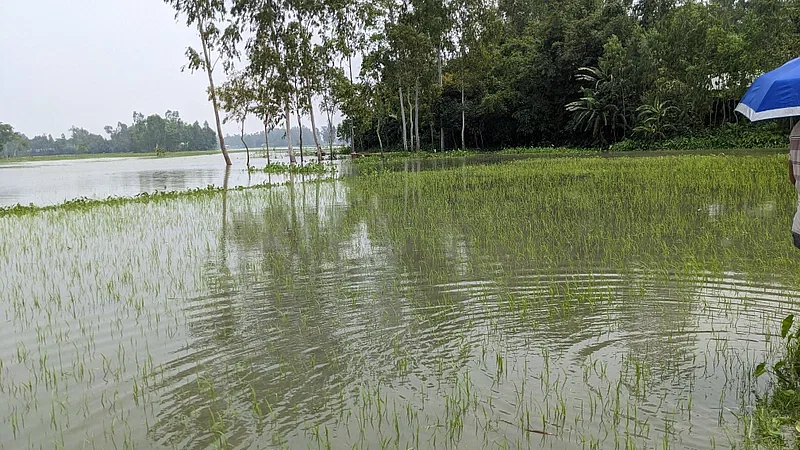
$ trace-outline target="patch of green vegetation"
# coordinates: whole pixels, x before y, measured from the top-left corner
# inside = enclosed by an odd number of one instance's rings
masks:
[[[296,164],[274,163],[268,164],[262,168],[252,167],[248,169],[251,173],[260,172],[272,174],[314,174],[319,175],[328,174],[332,174],[336,172],[336,165],[325,163],[310,162],[306,164]]]
[[[465,158],[485,155],[489,156],[493,155],[522,156],[528,155],[541,157],[554,156],[587,155],[597,154],[601,151],[597,149],[574,147],[517,147],[499,150],[455,150],[440,152],[421,151],[417,152],[400,151],[384,152],[382,155],[378,153],[367,153],[351,160],[356,166],[365,166],[383,162],[395,162],[407,160],[419,160]]]
[[[440,152],[420,151],[387,151],[383,153],[371,152],[359,153],[359,156],[351,159],[355,164],[370,163],[375,161],[384,160],[420,159],[425,158],[448,157],[459,157],[473,155],[480,152],[470,150],[455,150],[451,151]]]
[[[609,150],[619,152],[643,150],[710,150],[788,148],[788,133],[784,129],[779,129],[773,124],[769,127],[758,127],[729,124],[722,127],[701,130],[693,133],[661,140],[627,139],[612,145]]]
[[[0,217],[7,216],[17,216],[51,210],[72,210],[85,209],[103,205],[116,205],[132,203],[141,203],[160,202],[181,197],[204,196],[212,195],[227,190],[240,190],[252,188],[269,188],[277,185],[275,184],[266,183],[245,187],[240,186],[233,188],[227,188],[210,185],[204,188],[199,188],[180,191],[159,191],[152,193],[144,192],[132,197],[111,196],[103,199],[92,199],[84,197],[69,200],[60,204],[43,206],[18,204],[13,206],[0,207]]]
[[[770,391],[758,400],[756,407],[751,417],[752,427],[759,442],[764,448],[775,449],[797,448],[800,443],[800,327],[792,331],[795,316],[791,314],[783,318],[778,351],[779,357],[770,370],[764,361],[756,367],[754,375],[757,378],[766,374],[770,374]]]
[[[498,151],[498,153],[515,155],[519,154],[523,155],[527,154],[546,155],[579,155],[584,154],[588,155],[597,153],[600,151],[596,148],[574,147],[519,147],[515,148],[511,148]]]
[[[703,261],[705,269],[729,267],[753,268],[752,260],[764,261],[764,269],[787,274],[786,267],[795,267],[790,239],[776,239],[787,235],[784,222],[765,217],[792,217],[795,193],[784,179],[786,156],[781,153],[749,156],[707,155],[657,156],[653,157],[584,155],[518,160],[495,165],[455,166],[447,169],[412,173],[375,170],[367,177],[354,179],[361,191],[397,196],[392,201],[403,204],[406,182],[420,189],[424,201],[414,202],[414,207],[433,212],[431,224],[403,225],[403,229],[448,227],[457,224],[476,236],[491,236],[492,246],[508,245],[509,254],[521,261],[540,261],[548,267],[589,263],[622,268],[629,264],[652,264],[677,268]]]

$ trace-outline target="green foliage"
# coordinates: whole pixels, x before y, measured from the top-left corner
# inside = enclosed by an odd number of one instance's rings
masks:
[[[769,370],[766,362],[759,363],[754,370],[753,376],[757,378],[766,374],[771,374],[773,383],[771,392],[759,399],[756,409],[753,415],[756,425],[757,436],[761,444],[776,448],[783,448],[786,444],[785,437],[792,435],[796,440],[800,435],[800,328],[792,332],[795,320],[794,314],[789,314],[781,321],[780,336],[782,345],[779,358]]]
[[[11,125],[0,122],[0,156],[11,157],[16,157],[22,152],[26,151],[30,146],[28,139],[22,134],[14,131],[13,127]]]
[[[588,68],[584,67],[579,69],[577,77],[582,82],[591,83],[590,87],[581,88],[582,96],[579,100],[566,104],[567,111],[574,113],[574,129],[580,129],[585,132],[590,132],[593,138],[605,143],[609,132],[614,132],[618,127],[617,119],[621,119],[623,128],[627,126],[624,115],[610,97],[614,82],[599,68]]]
[[[178,111],[167,110],[164,117],[154,114],[146,117],[142,114],[134,111],[132,126],[119,122],[116,127],[109,126],[103,127],[107,137],[92,133],[81,127],[71,127],[69,138],[65,135],[55,138],[51,135],[40,135],[29,139],[19,134],[27,154],[32,156],[96,154],[107,153],[139,153],[193,151],[214,150],[217,146],[216,134],[206,121],[202,126],[196,121],[191,124],[183,121]]]
[[[517,2],[496,3],[465,0],[448,5],[430,17],[441,17],[447,31],[444,48],[449,45],[440,87],[436,71],[438,29],[412,11],[385,15],[387,25],[370,29],[370,51],[365,57],[363,80],[341,97],[347,102],[345,115],[356,130],[356,143],[363,148],[403,148],[399,88],[412,93],[417,76],[421,81],[420,129],[433,131],[420,134],[422,148],[438,149],[440,136],[448,148],[460,148],[463,119],[467,147],[483,148],[552,145],[608,146],[631,138],[653,145],[681,134],[698,139],[701,146],[773,146],[773,140],[743,136],[731,140],[726,133],[705,133],[741,120],[733,109],[755,76],[779,65],[800,50],[800,35],[791,24],[800,15],[794,2],[677,2],[670,0],[647,0],[627,8],[624,2],[542,2],[524,6]],[[685,146],[686,142],[665,142],[666,147]],[[645,144],[626,144],[622,147],[640,147]],[[407,117],[410,105],[404,102]]]
[[[381,149],[440,150],[465,147],[491,149],[526,146],[607,146],[622,142],[621,148],[684,147],[693,143],[675,136],[691,136],[702,147],[774,145],[772,140],[704,131],[739,122],[734,107],[754,78],[800,52],[800,10],[795,1],[760,0],[748,2],[681,2],[661,0],[585,2],[574,0],[547,2],[460,0],[444,2],[413,0],[403,3],[350,0],[342,2],[202,1],[166,0],[197,29],[205,45],[218,54],[229,73],[238,59],[237,48],[245,48],[246,60],[241,73],[249,102],[224,102],[228,111],[249,111],[261,119],[268,131],[298,111],[312,115],[314,98],[320,98],[328,121],[327,132],[329,148],[334,134],[360,152]],[[189,68],[212,70],[205,47],[203,53],[188,49]],[[361,74],[353,73],[352,58],[362,54]],[[331,119],[337,110],[343,117],[342,125],[334,131]]]
[[[674,133],[677,129],[672,123],[674,116],[679,112],[678,108],[673,105],[668,101],[661,101],[656,98],[652,103],[642,105],[637,108],[637,126],[633,129],[634,135],[642,136],[645,140],[663,140],[667,137],[667,133]]]
[[[787,132],[775,127],[757,127],[749,125],[726,125],[726,126],[702,130],[682,136],[676,136],[662,140],[652,139],[645,139],[638,137],[621,141],[610,146],[609,149],[613,151],[658,150],[704,150],[737,149],[784,148],[788,146]]]
[[[328,174],[332,174],[336,172],[336,166],[332,164],[319,163],[315,162],[311,162],[302,165],[296,164],[271,163],[261,168],[250,167],[249,172],[260,172],[274,174],[314,174],[319,175]]]
[[[65,210],[86,209],[106,205],[158,202],[176,198],[211,195],[227,190],[244,190],[241,186],[232,189],[210,185],[205,188],[200,188],[178,191],[157,191],[153,193],[144,192],[132,197],[123,197],[111,196],[104,199],[92,199],[84,197],[73,199],[56,205],[40,206],[19,204],[7,207],[0,207],[0,217],[25,215],[50,210]],[[275,186],[268,183],[257,185],[251,185],[250,188],[267,188]]]
[[[18,137],[18,134],[14,130],[12,126],[8,124],[0,123],[0,151],[8,143]]]

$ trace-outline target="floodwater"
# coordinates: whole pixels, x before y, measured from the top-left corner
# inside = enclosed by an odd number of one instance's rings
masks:
[[[204,188],[210,185],[221,187],[225,184],[226,171],[221,154],[214,154],[164,158],[146,157],[79,159],[73,160],[54,160],[4,163],[0,158],[0,208],[20,204],[42,206],[59,204],[77,198],[103,199],[109,197],[130,197],[145,192],[149,193]],[[439,170],[475,164],[487,165],[529,158],[552,157],[555,155],[486,153],[456,158],[433,158],[380,162],[373,166],[379,170],[408,171]],[[285,175],[263,173],[258,171],[251,173],[245,170],[246,156],[244,152],[230,152],[233,164],[227,176],[229,188],[253,186],[268,183],[280,184],[289,180]],[[358,175],[360,171],[358,166],[336,161],[342,175]],[[267,163],[262,151],[251,151],[251,166],[262,167]],[[289,163],[288,157],[285,152],[272,150],[271,163]],[[641,157],[657,153],[639,152],[632,156]],[[751,154],[755,151],[728,151],[728,153]],[[776,150],[760,150],[756,153],[769,154]],[[317,161],[313,156],[304,158],[306,162]]]
[[[5,163],[0,159],[0,207],[19,204],[40,206],[58,204],[76,198],[102,199],[110,196],[129,197],[145,192],[152,193],[159,191],[178,191],[212,186],[223,187],[226,169],[221,154],[215,154],[164,158],[148,157],[106,158],[38,161]],[[228,181],[228,187],[249,186],[268,182],[279,183],[285,181],[285,177],[261,172],[248,173],[246,169],[246,154],[242,152],[231,152],[232,165]],[[259,167],[267,162],[262,156],[263,152],[251,152],[251,165]],[[288,156],[280,154],[270,161],[288,163]],[[310,162],[316,158],[305,158]]]
[[[75,198],[103,199],[109,197],[130,197],[146,192],[180,191],[211,186],[221,187],[225,184],[226,170],[221,154],[215,154],[159,158],[153,157],[103,158],[66,160],[55,160],[3,163],[0,158],[0,207],[33,204],[37,206],[56,205]],[[529,158],[529,155],[494,155],[489,154],[458,158],[433,159],[386,163],[387,170],[435,170],[467,164],[492,164],[515,159]],[[228,172],[228,188],[253,186],[268,183],[280,184],[289,180],[285,175],[269,174],[258,171],[250,173],[245,169],[246,157],[245,152],[230,152],[233,165]],[[267,163],[262,151],[251,151],[251,166],[262,167]],[[272,152],[271,163],[289,163],[288,156],[283,152]],[[358,174],[358,169],[345,163],[344,173],[350,175]],[[305,162],[317,161],[315,157],[306,156]]]
[[[574,183],[561,176],[558,191],[536,186],[533,201],[516,176],[464,171],[464,176],[418,173],[301,183],[156,202],[58,209],[0,219],[0,448],[535,448],[568,449],[665,448],[707,449],[740,446],[745,434],[739,419],[752,408],[754,390],[764,389],[747,375],[769,347],[769,337],[800,296],[791,280],[772,278],[743,263],[718,264],[703,243],[732,237],[724,221],[747,216],[734,227],[779,235],[785,199],[771,190],[679,192],[632,198],[632,213],[614,212],[601,199],[613,199],[620,186],[596,184],[586,176]],[[551,206],[584,198],[591,214],[575,236],[563,222],[573,210]],[[664,223],[679,236],[663,254],[652,238]],[[748,261],[748,254],[727,245],[725,258]],[[664,210],[664,218],[637,213],[636,208]],[[522,174],[536,165],[514,167]],[[486,182],[482,191],[469,186]]]

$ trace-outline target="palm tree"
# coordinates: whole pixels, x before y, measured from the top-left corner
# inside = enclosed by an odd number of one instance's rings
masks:
[[[617,80],[611,75],[606,74],[603,70],[597,67],[580,67],[576,75],[576,79],[591,85],[581,88],[582,96],[579,100],[571,102],[565,106],[568,111],[576,114],[573,119],[573,129],[581,129],[585,132],[592,131],[592,137],[605,143],[607,138],[603,131],[609,130],[615,140],[619,126],[624,129],[628,129],[628,121],[624,112],[617,104]]]
[[[574,129],[582,128],[584,132],[592,131],[592,137],[600,140],[605,143],[606,140],[603,134],[603,130],[613,123],[616,117],[617,110],[616,106],[607,103],[596,97],[594,92],[589,89],[584,89],[584,96],[578,100],[570,103],[566,107],[567,110],[577,114],[574,118]]]
[[[638,125],[633,129],[634,133],[652,139],[665,139],[667,132],[675,131],[675,126],[669,122],[673,113],[678,112],[678,108],[667,101],[661,101],[656,97],[651,104],[644,104],[637,108],[637,121]]]

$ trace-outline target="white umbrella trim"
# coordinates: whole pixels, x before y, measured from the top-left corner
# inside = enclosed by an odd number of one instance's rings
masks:
[[[796,107],[781,108],[757,112],[747,105],[740,103],[734,110],[742,114],[751,121],[757,121],[769,119],[782,118],[796,116],[800,116],[800,106]]]

